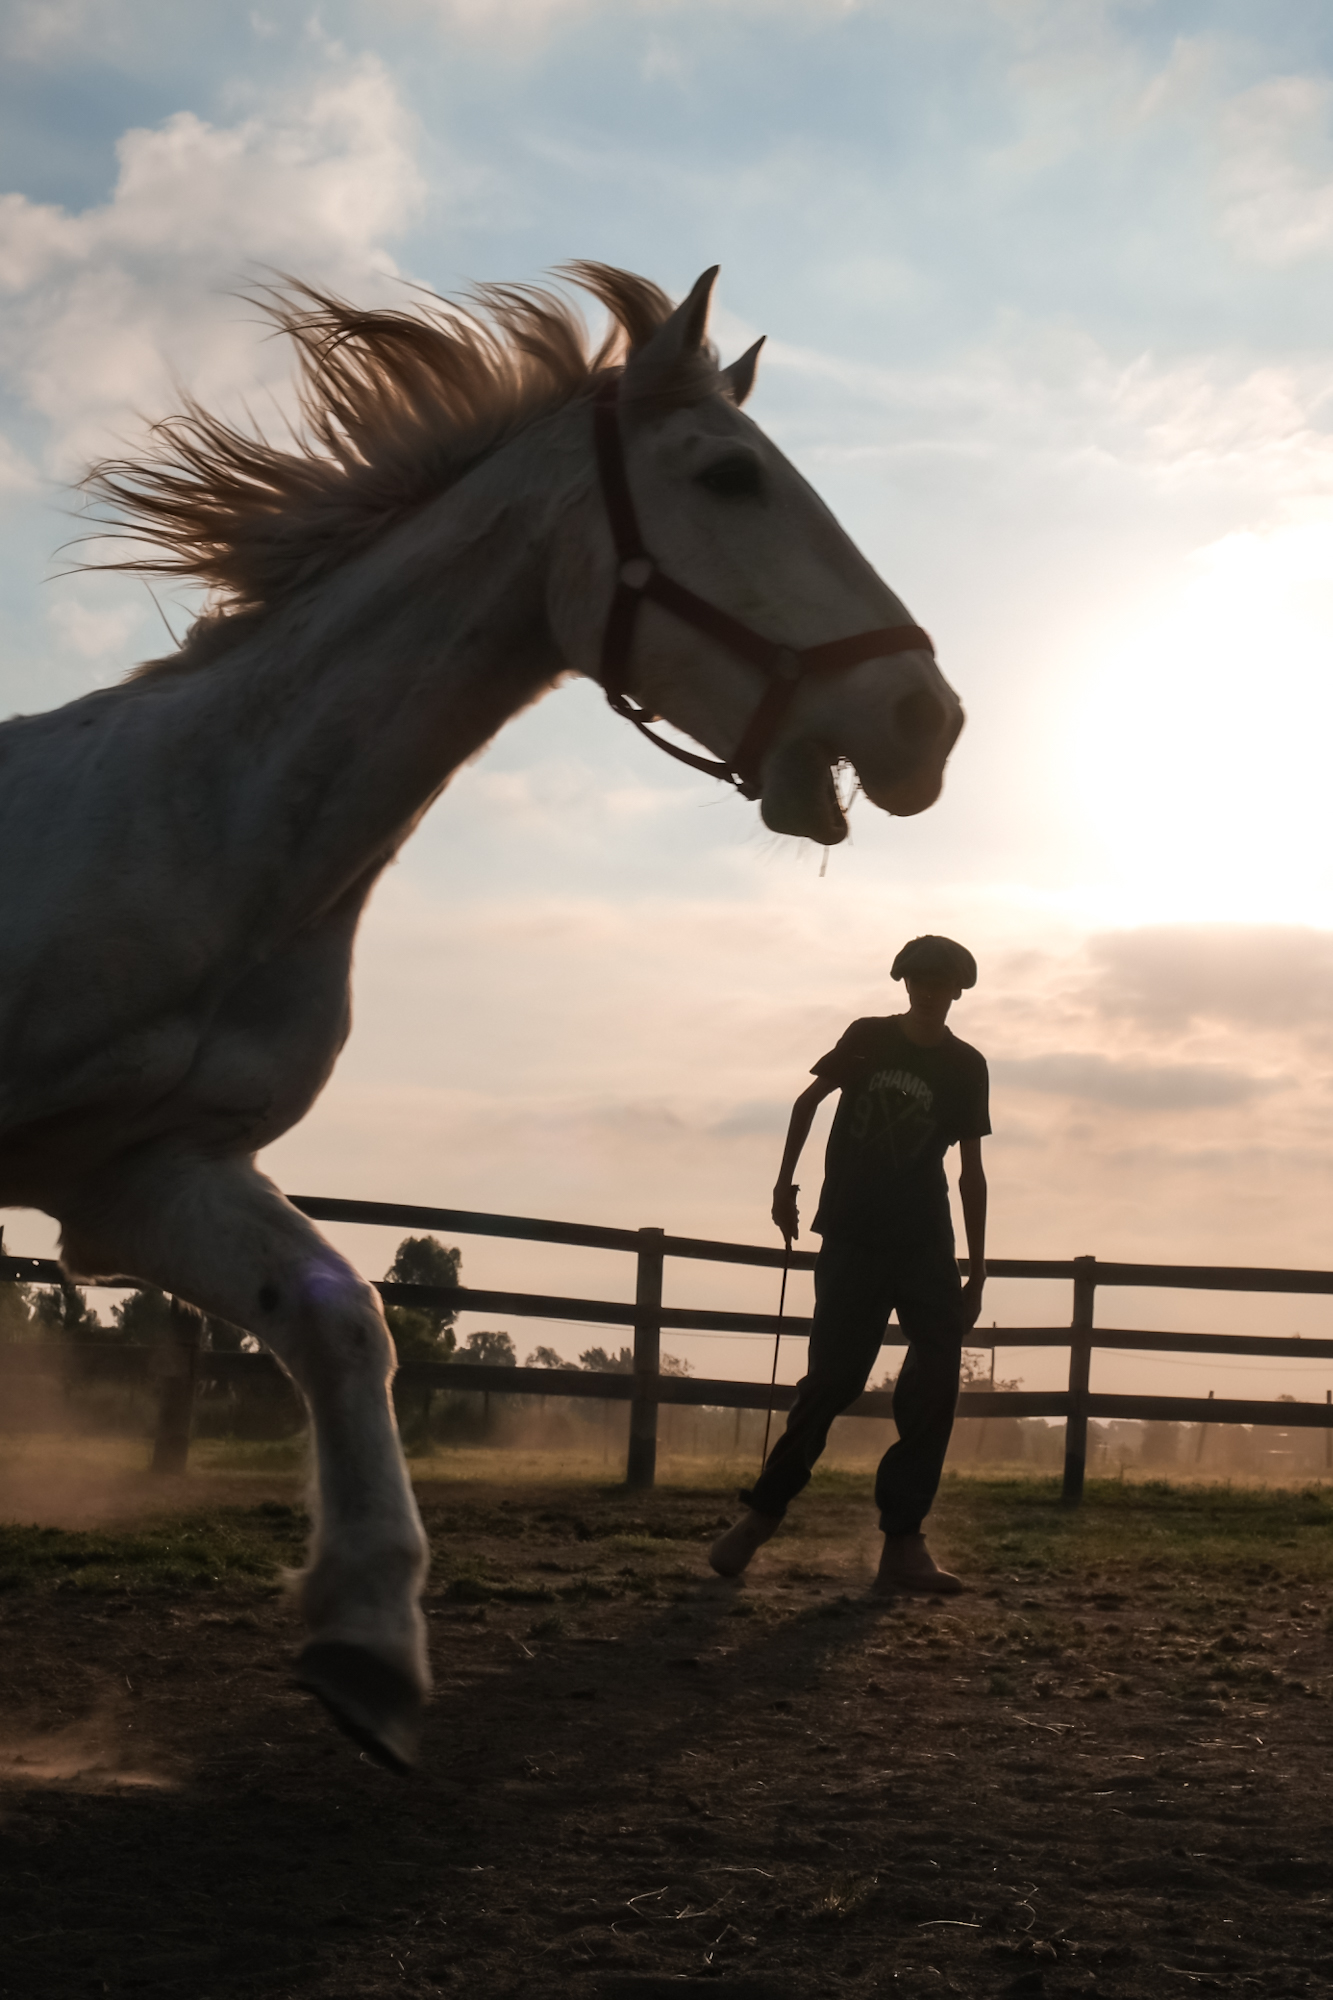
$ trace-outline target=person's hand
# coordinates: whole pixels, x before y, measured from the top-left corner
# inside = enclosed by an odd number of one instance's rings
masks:
[[[963,1287],[962,1294],[963,1311],[966,1325],[969,1329],[975,1326],[981,1310],[985,1278],[984,1272],[978,1275],[969,1277]]]
[[[797,1198],[800,1189],[795,1185],[789,1183],[775,1188],[772,1209],[772,1218],[789,1247],[799,1234],[799,1218]]]

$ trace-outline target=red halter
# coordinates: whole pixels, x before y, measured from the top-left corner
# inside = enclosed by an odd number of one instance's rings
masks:
[[[603,494],[620,568],[603,640],[599,677],[610,705],[661,750],[703,772],[733,783],[748,800],[760,797],[762,761],[802,679],[835,674],[868,659],[914,650],[934,651],[929,635],[915,625],[878,629],[797,651],[770,640],[665,575],[643,544],[626,473],[617,409],[620,377],[613,374],[598,387],[593,404],[595,450]],[[632,705],[625,687],[638,607],[646,598],[725,646],[733,655],[758,668],[769,681],[729,762],[701,757],[655,734],[644,710]]]

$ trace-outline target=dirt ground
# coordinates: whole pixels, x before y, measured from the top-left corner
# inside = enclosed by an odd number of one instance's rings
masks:
[[[752,2000],[838,1995],[1333,1995],[1333,1802],[1329,1799],[1331,1498],[1103,1488],[1072,1518],[1045,1483],[950,1482],[931,1536],[974,1586],[947,1606],[867,1599],[876,1541],[863,1479],[828,1478],[739,1585],[711,1578],[703,1552],[734,1506],[724,1490],[430,1482],[419,1489],[436,1556],[428,1602],[436,1691],[419,1775],[397,1780],[357,1754],[288,1678],[297,1624],[271,1569],[300,1546],[296,1481],[205,1477],[181,1483],[174,1514],[143,1483],[121,1486],[118,1522],[93,1534],[30,1526],[1,1536],[0,1994],[326,1999],[447,1993],[627,2000],[703,1992]],[[71,1485],[69,1509],[86,1524],[92,1504]]]

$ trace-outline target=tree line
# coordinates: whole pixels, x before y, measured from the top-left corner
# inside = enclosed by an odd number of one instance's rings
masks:
[[[169,1297],[150,1285],[138,1288],[111,1306],[109,1322],[99,1318],[81,1288],[66,1280],[47,1288],[18,1282],[0,1284],[0,1342],[45,1341],[145,1345],[167,1340],[173,1332]],[[385,1313],[400,1361],[452,1360],[465,1364],[517,1366],[517,1350],[507,1330],[473,1330],[460,1347],[455,1329],[458,1311],[440,1300],[424,1304],[386,1303]],[[462,1252],[429,1236],[407,1236],[400,1243],[385,1276],[386,1282],[457,1290],[461,1282]],[[632,1374],[633,1350],[625,1345],[615,1354],[598,1345],[584,1350],[575,1364],[547,1345],[539,1345],[527,1356],[526,1367]],[[256,1350],[259,1343],[249,1334],[213,1316],[205,1319],[201,1344],[216,1351]],[[675,1357],[662,1356],[663,1374],[685,1375],[690,1364]]]
[[[41,1287],[20,1282],[0,1283],[0,1342],[50,1341],[108,1345],[150,1345],[168,1338],[172,1331],[171,1300],[155,1287],[140,1287],[112,1305],[110,1322],[100,1320],[81,1289],[65,1279],[55,1286]],[[252,1336],[214,1316],[203,1321],[202,1345],[218,1351],[242,1351],[259,1347]]]
[[[507,1331],[477,1330],[468,1335],[465,1345],[459,1348],[454,1328],[458,1312],[439,1302],[426,1307],[388,1303],[384,1311],[401,1360],[445,1360],[499,1366],[517,1366],[518,1356],[511,1336]],[[447,1248],[432,1236],[408,1237],[401,1242],[385,1277],[387,1282],[456,1288],[461,1282],[462,1253],[457,1247]],[[575,1364],[547,1345],[538,1345],[526,1357],[525,1367],[632,1374],[634,1353],[628,1345],[613,1353],[598,1345],[584,1350]],[[660,1365],[662,1374],[683,1376],[689,1373],[689,1362],[663,1354]]]

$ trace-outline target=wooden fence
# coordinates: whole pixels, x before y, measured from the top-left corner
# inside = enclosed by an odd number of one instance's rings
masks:
[[[805,1317],[663,1305],[664,1267],[668,1257],[782,1270],[782,1249],[673,1236],[656,1227],[628,1230],[453,1209],[295,1196],[294,1205],[313,1219],[590,1248],[634,1255],[636,1267],[633,1303],[468,1287],[442,1288],[380,1282],[377,1288],[386,1302],[633,1329],[633,1374],[441,1362],[406,1362],[396,1378],[406,1388],[624,1400],[631,1404],[626,1484],[637,1489],[653,1486],[656,1468],[658,1407],[663,1404],[785,1411],[795,1399],[793,1386],[661,1374],[660,1348],[663,1331],[809,1336]],[[1085,1255],[1069,1260],[987,1259],[990,1277],[1057,1281],[1072,1285],[1072,1314],[1068,1325],[979,1329],[969,1344],[978,1349],[1049,1346],[1069,1349],[1068,1386],[1050,1391],[963,1390],[957,1407],[960,1418],[1035,1417],[1065,1419],[1064,1501],[1075,1506],[1083,1496],[1089,1418],[1333,1428],[1333,1403],[1094,1393],[1089,1388],[1094,1349],[1333,1359],[1333,1340],[1103,1328],[1094,1325],[1097,1290],[1118,1287],[1309,1295],[1333,1295],[1333,1272],[1238,1267],[1110,1263]],[[159,1378],[161,1391],[153,1468],[180,1472],[186,1463],[192,1402],[198,1381],[237,1382],[276,1368],[267,1355],[199,1351],[197,1319],[181,1311],[169,1349],[80,1346],[80,1365],[100,1374]],[[54,1284],[64,1275],[52,1260],[0,1256],[0,1280]],[[0,1367],[15,1372],[53,1365],[52,1350],[37,1343],[0,1348]],[[867,1391],[849,1408],[851,1416],[892,1417],[892,1391]],[[811,1271],[816,1254],[794,1250],[790,1267]]]

